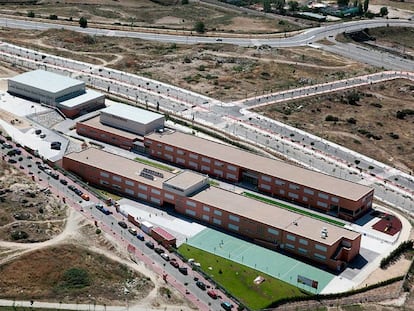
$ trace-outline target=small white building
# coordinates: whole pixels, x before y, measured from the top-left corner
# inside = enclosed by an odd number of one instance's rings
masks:
[[[100,117],[100,122],[103,124],[143,136],[156,130],[164,128],[165,119],[163,115],[152,112],[125,104],[113,104],[110,106],[101,110]]]

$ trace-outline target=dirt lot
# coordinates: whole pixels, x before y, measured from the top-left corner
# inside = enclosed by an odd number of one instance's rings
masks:
[[[277,119],[294,126],[305,130],[378,160],[406,171],[414,171],[414,146],[412,142],[414,135],[414,114],[401,115],[401,111],[414,111],[413,101],[414,97],[414,82],[405,80],[397,80],[363,87],[350,91],[344,91],[311,97],[301,100],[291,101],[259,108],[258,111],[271,118]],[[360,99],[354,103],[348,101],[355,96]],[[396,115],[400,111],[399,119]]]
[[[216,45],[199,45],[191,46],[171,44],[164,44],[132,39],[94,37],[63,30],[53,30],[42,32],[31,32],[12,30],[1,30],[0,34],[4,41],[51,53],[142,75],[204,94],[214,98],[231,101],[268,92],[339,79],[346,77],[369,73],[375,71],[371,67],[328,53],[316,49],[308,48],[275,49],[267,48],[258,49],[254,48],[246,48],[222,44]]]

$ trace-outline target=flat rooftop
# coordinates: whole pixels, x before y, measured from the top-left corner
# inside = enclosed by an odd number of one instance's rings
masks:
[[[9,79],[9,80],[24,84],[39,89],[52,93],[56,93],[71,87],[77,86],[82,87],[86,85],[83,81],[78,80],[65,76],[51,72],[42,70],[35,70],[21,74]]]
[[[163,182],[174,176],[174,174],[138,162],[95,148],[89,148],[79,152],[74,152],[66,155],[64,158],[70,159],[90,166],[101,170],[110,172],[119,176],[135,181],[159,188],[161,190]],[[163,177],[155,177],[153,180],[140,176],[141,171],[145,168],[163,173]]]
[[[322,221],[299,214],[249,198],[243,196],[232,192],[215,187],[209,187],[209,188],[194,195],[192,199],[225,211],[251,219],[263,224],[275,227],[297,235],[302,236],[325,245],[332,245],[343,237],[353,240],[357,238],[360,234]],[[327,228],[328,236],[325,238],[321,238],[321,229]]]
[[[129,120],[140,123],[147,124],[164,117],[163,115],[149,111],[136,107],[129,105],[117,103],[109,106],[101,110],[101,113],[111,114],[124,119]]]
[[[179,190],[184,191],[193,186],[197,184],[202,182],[208,178],[208,176],[198,173],[191,171],[186,170],[179,174],[165,181],[164,184],[170,186]]]
[[[272,176],[292,182],[301,185],[331,194],[335,196],[357,201],[370,192],[373,188],[344,180],[286,163],[282,161],[269,158],[251,153],[237,148],[187,134],[179,132],[165,134],[159,133],[152,133],[146,136],[146,138],[182,149],[188,150],[191,152],[209,157],[253,171],[258,172],[265,175]]]
[[[118,135],[124,137],[128,139],[136,139],[141,136],[123,130],[106,125],[100,122],[100,118],[101,117],[97,116],[90,119],[83,121],[82,121],[78,123],[84,124],[93,128],[113,134]]]
[[[71,109],[79,107],[88,102],[94,100],[95,100],[105,96],[101,93],[93,90],[85,90],[85,93],[75,97],[62,102],[58,103],[58,105],[67,109]]]

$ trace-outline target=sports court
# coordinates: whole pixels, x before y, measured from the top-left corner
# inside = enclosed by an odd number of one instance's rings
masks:
[[[212,229],[207,228],[187,240],[187,244],[211,253],[234,261],[255,269],[291,284],[313,293],[320,293],[334,277],[334,275],[325,271],[276,252],[267,249]],[[317,289],[311,287],[297,282],[298,275],[318,282]]]

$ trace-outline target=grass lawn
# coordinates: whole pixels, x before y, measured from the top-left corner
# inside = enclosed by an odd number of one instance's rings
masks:
[[[119,200],[123,198],[120,196],[109,192],[101,189],[96,189],[95,187],[95,190],[108,198],[110,198],[114,200],[114,201],[118,201]]]
[[[303,210],[286,204],[266,198],[252,193],[244,192],[243,191],[243,195],[250,198],[255,199],[262,202],[273,205],[304,215],[330,223],[334,225],[341,226],[341,227],[345,226],[345,224],[339,221],[329,218],[317,214],[311,213],[313,212]]]
[[[159,169],[170,172],[174,172],[175,170],[175,168],[170,167],[166,165],[164,165],[160,163],[152,161],[145,159],[139,158],[135,158],[134,161],[136,161],[140,163],[148,165]]]
[[[186,244],[179,246],[178,252],[187,259],[193,258],[200,263],[203,271],[245,305],[252,309],[256,310],[265,308],[273,302],[288,297],[307,295],[296,287],[253,269],[229,260],[204,251]],[[254,284],[253,281],[258,276],[265,277],[265,281],[259,285]],[[212,266],[212,270],[207,268]]]

